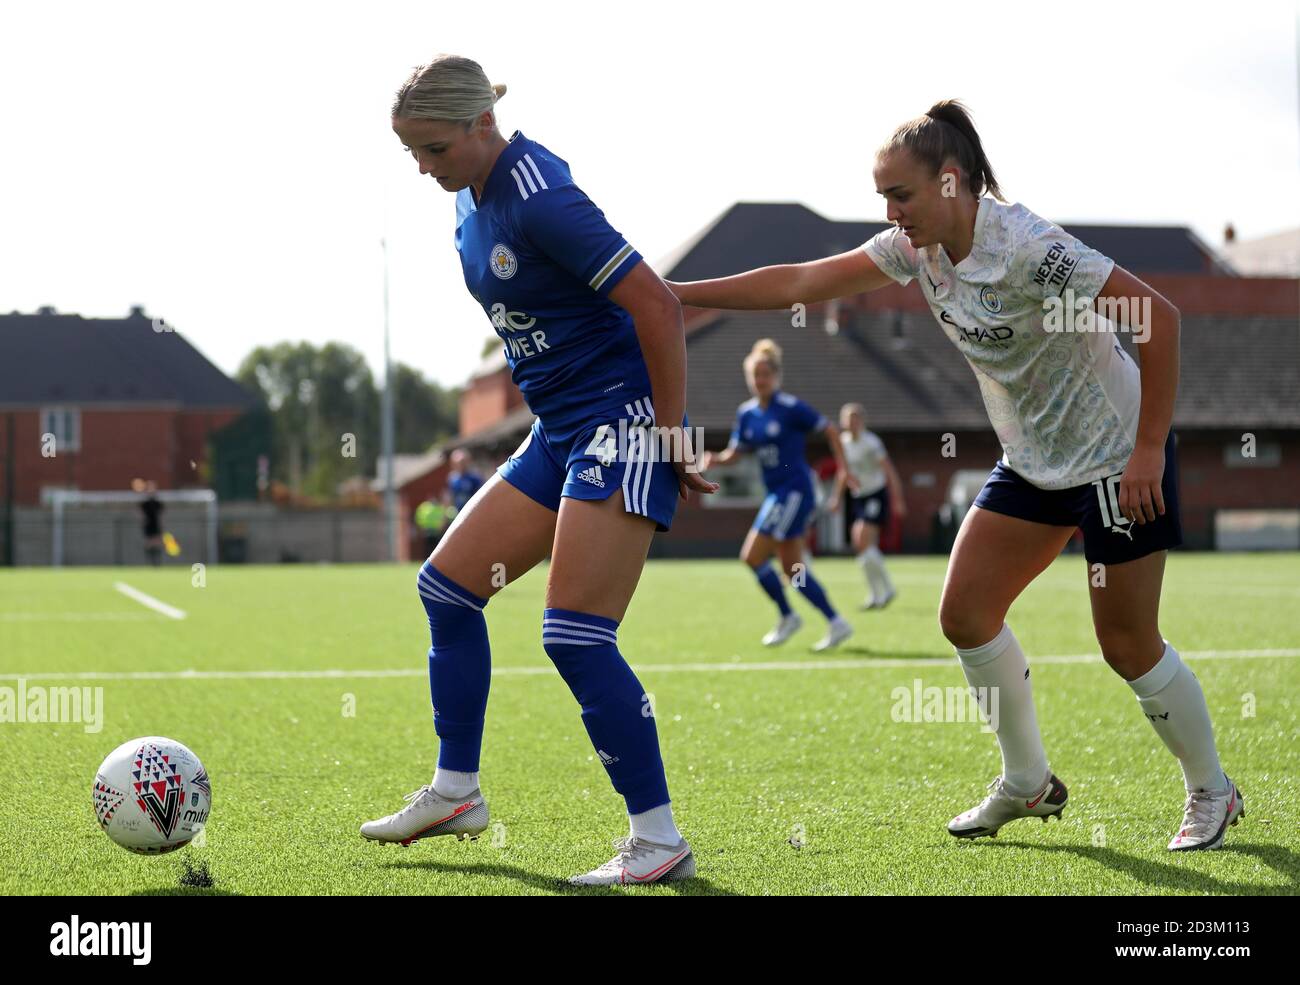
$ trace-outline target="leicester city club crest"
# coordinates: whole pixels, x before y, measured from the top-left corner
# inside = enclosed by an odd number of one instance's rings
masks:
[[[500,279],[509,279],[517,272],[518,264],[515,254],[506,245],[498,243],[492,248],[490,256],[490,266],[493,274]]]

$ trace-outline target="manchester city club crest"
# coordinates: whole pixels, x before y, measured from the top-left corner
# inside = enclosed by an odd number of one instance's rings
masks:
[[[516,256],[506,245],[498,243],[492,248],[490,256],[490,265],[493,275],[503,280],[511,278],[517,272],[518,264]]]
[[[1000,313],[1002,309],[1002,302],[1000,297],[992,287],[987,285],[982,288],[979,296],[982,306],[991,313],[996,314]]]

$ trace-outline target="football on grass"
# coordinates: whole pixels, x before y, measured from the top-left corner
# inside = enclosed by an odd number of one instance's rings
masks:
[[[183,847],[199,833],[207,822],[211,806],[211,784],[202,763],[186,746],[168,738],[153,736],[130,740],[113,750],[102,763],[95,778],[92,795],[94,809],[101,827],[116,844],[138,854],[162,854]]]

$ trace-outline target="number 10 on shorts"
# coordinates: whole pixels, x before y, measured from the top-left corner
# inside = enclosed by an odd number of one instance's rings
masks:
[[[1122,475],[1116,474],[1102,479],[1094,480],[1092,484],[1097,491],[1100,515],[1104,525],[1118,532],[1124,533],[1132,538],[1130,532],[1126,529],[1133,522],[1121,515],[1117,494]]]

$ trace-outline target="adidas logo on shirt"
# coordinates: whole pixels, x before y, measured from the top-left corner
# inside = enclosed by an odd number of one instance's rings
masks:
[[[605,483],[600,465],[594,465],[589,468],[579,473],[577,477],[600,488],[605,488]]]

